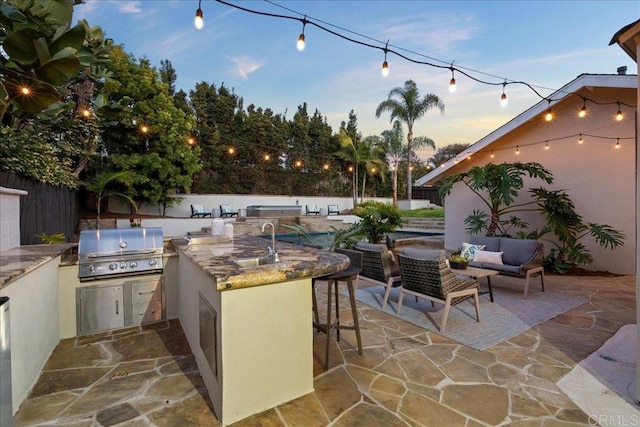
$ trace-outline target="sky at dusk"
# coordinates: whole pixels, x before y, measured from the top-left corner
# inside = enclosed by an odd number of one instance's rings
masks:
[[[299,105],[306,102],[311,115],[317,109],[327,120],[335,133],[352,109],[358,117],[358,127],[363,136],[376,135],[391,127],[388,114],[376,119],[375,110],[392,88],[402,86],[407,79],[413,79],[422,94],[434,93],[445,103],[444,115],[433,109],[414,126],[414,135],[432,138],[438,148],[453,143],[474,143],[542,99],[524,85],[509,84],[505,89],[509,104],[504,108],[499,104],[503,85],[493,86],[479,83],[456,73],[457,91],[449,94],[450,70],[410,62],[391,53],[387,55],[390,74],[385,78],[380,74],[384,51],[350,42],[307,23],[305,30],[306,46],[302,53],[295,48],[302,26],[300,21],[259,15],[231,7],[212,0],[201,0],[205,26],[200,31],[194,27],[194,16],[199,2],[195,0],[87,0],[74,8],[74,20],[87,19],[90,25],[102,27],[106,35],[137,57],[147,57],[156,68],[164,58],[170,60],[178,75],[176,86],[188,93],[199,82],[227,86],[244,99],[244,108],[252,104],[292,118]],[[635,73],[636,65],[616,44],[608,46],[613,36],[620,28],[640,18],[640,1],[286,1],[229,1],[241,7],[268,13],[307,19],[344,36],[383,48],[388,41],[390,49],[416,60],[446,66],[452,64],[479,79],[494,82],[525,81],[546,97],[581,74],[615,74],[618,67],[627,65],[629,74]]]

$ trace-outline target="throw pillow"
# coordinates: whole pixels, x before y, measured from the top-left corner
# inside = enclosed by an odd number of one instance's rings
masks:
[[[494,264],[503,265],[502,256],[504,252],[495,252],[479,250],[475,250],[474,260],[475,262],[484,263],[490,263]]]
[[[474,255],[477,250],[484,250],[486,246],[487,245],[480,245],[472,244],[465,242],[464,241],[462,245],[461,256],[466,257],[469,261],[474,260]]]

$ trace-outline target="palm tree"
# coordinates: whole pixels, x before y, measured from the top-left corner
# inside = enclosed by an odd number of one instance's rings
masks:
[[[361,202],[363,201],[365,194],[366,181],[367,175],[375,176],[379,172],[382,182],[384,182],[386,173],[387,165],[386,161],[384,160],[385,152],[384,146],[379,136],[368,136],[359,145],[358,149],[364,170],[361,197]]]
[[[392,196],[393,204],[397,206],[397,192],[398,170],[399,163],[402,158],[405,157],[406,152],[406,148],[404,145],[404,136],[402,132],[401,124],[397,119],[393,124],[393,128],[390,130],[386,130],[381,133],[384,143],[386,147],[387,155],[391,163],[392,171]]]
[[[95,193],[96,197],[97,223],[98,228],[100,228],[100,219],[102,202],[110,196],[117,196],[122,198],[129,202],[136,212],[138,208],[136,202],[127,194],[110,189],[113,185],[118,183],[126,185],[126,186],[131,185],[135,178],[135,174],[130,171],[118,171],[116,172],[103,172],[95,176],[92,181],[85,182],[84,185],[89,191]]]
[[[355,209],[357,204],[358,182],[359,171],[361,167],[365,167],[365,176],[363,183],[362,198],[364,193],[366,178],[366,174],[375,167],[383,169],[385,164],[382,158],[383,148],[379,145],[367,140],[356,143],[348,134],[345,129],[341,129],[338,137],[341,148],[335,154],[339,157],[348,162],[353,164],[354,168],[353,173],[352,184],[353,205]]]
[[[390,123],[397,119],[406,124],[408,128],[407,139],[407,153],[408,157],[407,168],[407,199],[411,201],[411,190],[412,186],[411,171],[411,158],[413,135],[413,126],[415,122],[423,116],[431,109],[437,107],[443,115],[445,107],[443,102],[437,95],[429,93],[422,98],[416,84],[413,80],[407,80],[403,87],[398,87],[394,88],[389,92],[388,99],[380,103],[376,110],[376,116],[378,119],[383,112],[391,112]]]

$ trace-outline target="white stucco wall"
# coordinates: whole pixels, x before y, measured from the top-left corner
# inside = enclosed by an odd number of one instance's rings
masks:
[[[58,266],[60,262],[60,257],[56,257],[26,275],[7,285],[2,288],[2,295],[10,298],[11,375],[13,412],[15,413],[34,385],[44,366],[60,338],[58,300]]]
[[[174,217],[191,217],[190,204],[202,205],[208,210],[214,211],[215,217],[219,216],[219,205],[225,204],[240,211],[240,215],[244,217],[246,206],[259,205],[300,205],[304,215],[306,205],[311,206],[315,205],[322,210],[326,211],[329,204],[338,205],[339,210],[353,209],[353,201],[351,197],[312,197],[277,195],[254,195],[216,194],[182,194],[175,196],[182,199],[178,205],[167,208],[165,216]],[[117,198],[109,198],[109,211],[116,213],[130,213],[130,206]],[[158,208],[155,206],[141,205],[138,213],[145,215],[159,215]],[[375,198],[375,200],[386,203],[390,203],[392,198]],[[364,200],[373,200],[368,197]]]
[[[482,166],[490,162],[498,164],[505,162],[539,162],[554,175],[554,183],[549,185],[540,180],[535,180],[521,191],[521,195],[525,195],[529,186],[566,191],[585,223],[591,222],[610,225],[626,234],[625,245],[614,250],[602,249],[591,236],[581,239],[593,256],[594,261],[588,268],[592,270],[605,270],[623,274],[635,274],[635,141],[634,108],[621,106],[626,118],[620,122],[614,121],[617,105],[603,105],[587,104],[588,116],[581,119],[576,114],[582,106],[582,99],[576,96],[571,96],[564,101],[552,107],[556,118],[551,122],[546,122],[540,115],[535,117],[506,135],[498,139],[483,151],[476,153],[468,160],[462,160],[446,174],[465,171],[474,166]],[[456,249],[469,237],[465,231],[464,218],[475,209],[487,210],[478,197],[459,183],[445,201],[445,248]],[[591,88],[587,96],[591,99],[616,100],[632,105],[636,104],[636,91],[631,89],[599,88]],[[538,215],[519,213],[520,217],[532,223],[532,227],[539,228],[542,224]],[[583,134],[584,144],[578,144],[579,134]],[[616,138],[620,138],[620,148],[616,149]],[[604,136],[611,139],[596,138],[588,135]],[[519,146],[520,155],[515,153],[515,146]],[[549,141],[549,149],[545,149],[545,141]],[[548,249],[552,246],[547,243],[544,249]],[[494,158],[490,157],[493,149]]]
[[[24,196],[28,194],[26,191],[2,187],[0,187],[0,251],[20,246],[20,196]]]

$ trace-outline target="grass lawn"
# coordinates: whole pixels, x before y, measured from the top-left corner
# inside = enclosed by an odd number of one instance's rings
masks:
[[[404,210],[400,210],[401,216],[402,217],[427,218],[444,218],[444,209],[430,209],[422,208],[424,209]]]

